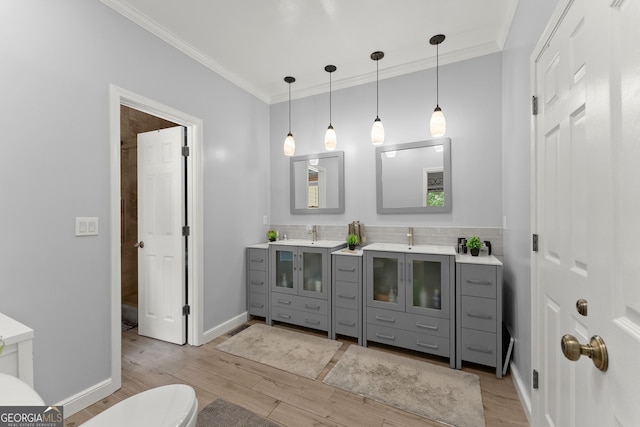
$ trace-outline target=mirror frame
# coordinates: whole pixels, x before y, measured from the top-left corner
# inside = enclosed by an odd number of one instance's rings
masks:
[[[377,213],[382,214],[415,213],[440,213],[451,212],[452,208],[451,157],[451,139],[447,137],[415,142],[390,145],[380,146],[376,147],[376,185],[377,207]],[[382,179],[383,175],[382,166],[382,154],[386,152],[418,148],[430,147],[437,145],[443,145],[443,174],[445,199],[444,206],[440,206],[390,207],[383,206],[383,186]]]
[[[345,209],[344,171],[344,151],[329,152],[297,156],[290,157],[290,210],[291,214],[329,214],[344,213]],[[312,159],[328,159],[331,158],[337,158],[338,162],[338,207],[334,208],[296,208],[295,201],[296,188],[295,177],[295,171],[294,164],[298,161],[308,161]]]

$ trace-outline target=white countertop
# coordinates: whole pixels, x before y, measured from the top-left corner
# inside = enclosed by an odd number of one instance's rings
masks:
[[[374,243],[363,247],[364,252],[369,250],[376,251],[401,252],[406,253],[434,254],[441,255],[449,255],[453,256],[457,254],[453,246],[433,245],[416,245],[410,246],[405,244],[391,243]]]
[[[247,248],[262,249],[268,249],[269,245],[268,243],[259,243],[255,244],[247,245]]]
[[[353,251],[347,248],[342,248],[344,249],[337,250],[333,252],[332,251],[332,255],[337,255],[358,256],[363,256],[363,252],[364,253],[362,249],[357,249],[353,250]]]
[[[346,246],[346,241],[324,240],[319,240],[315,241],[299,239],[292,239],[290,240],[279,240],[274,242],[270,242],[270,244],[278,245],[293,246],[318,247],[321,248],[332,248],[342,246]]]
[[[502,266],[503,264],[499,259],[492,255],[487,255],[482,253],[477,256],[473,256],[469,254],[456,254],[456,263],[478,264],[487,265],[491,265]]]
[[[1,313],[0,314],[0,334],[6,345],[11,345],[34,337],[34,330],[19,322]]]

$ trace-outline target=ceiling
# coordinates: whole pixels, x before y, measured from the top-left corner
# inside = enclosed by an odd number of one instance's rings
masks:
[[[297,81],[290,86],[292,99],[329,91],[329,75],[323,68],[330,63],[338,68],[331,76],[333,90],[373,81],[376,77],[376,63],[369,57],[373,51],[383,51],[385,55],[379,62],[379,77],[383,79],[434,67],[436,60],[436,48],[428,42],[433,35],[443,34],[447,37],[439,47],[439,61],[441,65],[501,51],[517,5],[516,0],[173,0],[100,0],[105,4],[267,103],[286,101],[288,97],[288,85],[284,81],[284,76],[294,76]]]

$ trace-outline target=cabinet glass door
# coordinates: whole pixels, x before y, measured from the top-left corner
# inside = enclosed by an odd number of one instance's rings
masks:
[[[300,295],[316,297],[326,296],[328,283],[327,283],[325,270],[327,266],[323,249],[307,248],[299,248],[299,260],[301,268],[299,273],[300,283]]]
[[[405,293],[403,282],[404,270],[404,255],[385,252],[372,251],[367,253],[367,293],[368,305],[376,307],[404,311],[405,307],[404,297]]]
[[[290,293],[295,294],[296,290],[294,289],[295,273],[295,259],[296,253],[295,249],[275,247],[273,250],[272,279],[271,283],[274,290],[278,292]]]
[[[449,296],[449,256],[427,255],[407,255],[408,270],[407,287],[407,311],[417,313],[435,316],[444,317],[448,314]]]

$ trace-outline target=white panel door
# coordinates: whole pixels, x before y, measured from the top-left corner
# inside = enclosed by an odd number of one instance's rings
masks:
[[[595,2],[583,0],[563,0],[560,4],[534,55],[534,91],[538,98],[539,113],[534,120],[534,149],[532,222],[533,232],[539,234],[539,251],[532,257],[532,281],[534,304],[532,308],[533,344],[532,365],[539,373],[539,389],[532,392],[533,426],[640,426],[640,365],[637,361],[640,353],[640,248],[635,242],[640,236],[640,180],[637,173],[640,160],[640,83],[640,53],[638,49],[640,9],[634,1]],[[586,355],[572,362],[562,354],[561,337],[570,333],[582,344],[588,344],[593,335],[601,336],[607,346],[609,361],[607,371],[598,370]],[[584,298],[589,306],[586,315],[578,313],[576,302]]]
[[[139,334],[174,343],[185,344],[185,317],[182,313],[182,308],[185,304],[185,248],[182,227],[184,223],[184,182],[182,148],[184,139],[184,127],[171,128],[138,134],[138,225],[139,245],[138,262]]]

